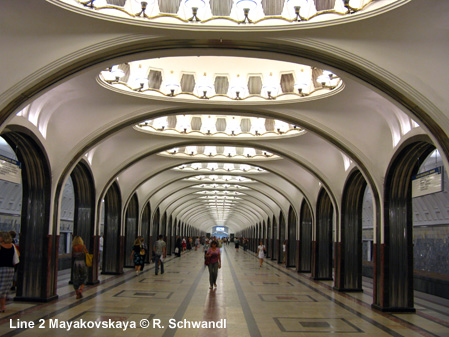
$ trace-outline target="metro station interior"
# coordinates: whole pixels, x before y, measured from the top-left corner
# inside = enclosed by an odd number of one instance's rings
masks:
[[[152,328],[150,336],[295,336],[340,335],[449,336],[449,132],[448,57],[449,53],[448,0],[419,0],[3,0],[0,7],[0,231],[15,231],[20,252],[16,284],[7,295],[7,307],[0,315],[0,335],[74,334],[80,331],[11,327],[12,320],[47,321],[54,318],[100,320],[175,319],[227,320],[226,329]],[[201,248],[175,257],[176,238],[212,236],[227,237],[231,243],[223,245],[217,290],[209,292]],[[135,276],[130,253],[136,237],[141,236],[150,248],[161,234],[167,244],[166,273],[156,278],[150,255],[143,274]],[[95,260],[89,269],[85,298],[76,301],[71,284],[72,238],[80,235]],[[261,243],[267,248],[264,265],[260,268],[256,250]],[[248,239],[247,249],[235,249],[233,238]],[[127,335],[149,335],[143,328],[126,331]],[[99,329],[87,332],[92,335],[111,335],[111,331]]]

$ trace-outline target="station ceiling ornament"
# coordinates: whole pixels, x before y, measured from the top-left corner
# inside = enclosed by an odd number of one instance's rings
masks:
[[[99,84],[115,92],[147,98],[162,99],[171,99],[187,101],[192,100],[201,100],[205,102],[218,102],[223,101],[235,103],[268,102],[273,102],[289,100],[308,100],[327,97],[332,94],[338,93],[344,86],[340,77],[331,71],[297,63],[258,58],[227,56],[176,56],[141,60],[112,65],[100,73],[98,79]]]
[[[239,160],[272,160],[281,159],[281,157],[270,152],[250,147],[220,146],[198,145],[189,146],[174,148],[164,151],[158,153],[157,155],[174,158],[188,158],[211,159],[215,160],[219,159],[230,160],[228,159]]]
[[[270,138],[298,136],[307,132],[299,126],[276,119],[271,118],[233,115],[221,115],[193,114],[191,115],[178,115],[164,116],[147,120],[136,125],[135,129],[142,132],[150,133],[154,133],[159,135],[181,137],[198,138],[210,137],[216,139],[225,139],[229,138],[245,140],[257,138]]]
[[[248,27],[262,25],[266,26],[299,24],[311,21],[327,21],[346,16],[372,10],[374,0],[336,0],[332,8],[317,6],[313,0],[284,0],[280,9],[279,2],[268,0],[262,4],[262,0],[232,0],[217,8],[216,1],[206,0],[182,0],[178,2],[149,0],[57,0],[75,8],[80,11],[89,10],[99,15],[104,15],[117,18],[125,18],[137,21],[146,22],[199,25],[222,26],[229,26],[236,25]]]
[[[259,167],[251,165],[243,164],[226,163],[214,162],[205,162],[201,163],[193,163],[183,164],[174,168],[173,170],[185,172],[205,172],[212,173],[210,172],[219,173],[244,173],[248,174],[261,173],[267,172],[265,170]]]
[[[253,183],[257,181],[244,177],[240,176],[222,175],[196,175],[198,176],[195,176],[183,179],[183,180],[188,181],[211,182],[214,183]]]

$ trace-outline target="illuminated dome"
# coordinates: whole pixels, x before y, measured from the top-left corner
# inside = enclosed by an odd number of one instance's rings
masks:
[[[238,27],[242,29],[248,29],[259,26],[266,27],[274,26],[279,27],[288,27],[320,22],[330,23],[344,19],[349,20],[372,15],[396,0],[381,1],[365,0],[338,0],[327,3],[318,3],[308,0],[285,0],[281,2],[273,0],[238,0],[228,1],[217,4],[218,1],[204,0],[180,0],[178,5],[168,1],[149,0],[145,1],[135,0],[53,0],[53,3],[91,16],[130,24],[145,25],[188,25],[196,27],[206,26],[225,27]]]
[[[222,183],[252,183],[256,181],[254,180],[240,176],[218,175],[200,175],[191,177],[183,179],[186,181],[198,181],[203,182]]]
[[[203,103],[224,101],[234,104],[265,102],[270,103],[279,101],[302,100],[308,100],[327,97],[336,93],[343,89],[343,82],[338,76],[330,71],[296,63],[257,58],[222,56],[180,56],[149,59],[114,65],[101,72],[98,79],[99,83],[109,89],[123,94],[156,99],[164,99],[188,101],[199,100]]]
[[[193,186],[192,187],[192,188],[201,189],[222,190],[245,190],[249,189],[247,187],[235,184],[218,184],[215,183],[211,184],[201,184]]]
[[[201,138],[205,137],[218,138],[227,138],[229,137],[241,139],[284,137],[296,136],[305,133],[305,130],[295,125],[283,121],[270,118],[228,115],[175,115],[171,116],[164,116],[142,122],[135,126],[135,130],[169,136]]]
[[[186,172],[205,172],[212,173],[210,172],[219,173],[252,173],[250,174],[266,172],[266,171],[259,167],[245,164],[226,163],[216,162],[205,162],[201,163],[194,163],[184,164],[174,168],[174,170]]]
[[[280,159],[281,157],[270,152],[249,147],[222,146],[196,145],[175,148],[157,153],[160,155],[175,158],[188,158],[217,159],[250,160],[267,160]]]

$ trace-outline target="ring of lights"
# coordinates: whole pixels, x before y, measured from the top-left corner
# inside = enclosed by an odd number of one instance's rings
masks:
[[[216,139],[230,139],[228,138],[243,140],[299,136],[307,132],[299,126],[275,119],[267,119],[264,117],[240,116],[236,115],[195,115],[181,115],[163,116],[140,123],[133,128],[139,131],[152,134],[178,137],[199,138],[210,137]]]
[[[115,92],[145,98],[182,101],[186,102],[199,100],[203,103],[214,102],[225,102],[233,104],[252,103],[269,103],[321,99],[337,93],[344,89],[344,84],[339,76],[329,71],[306,65],[290,62],[251,57],[221,56],[205,56],[183,56],[146,59],[113,65],[100,72],[97,82],[104,87]]]

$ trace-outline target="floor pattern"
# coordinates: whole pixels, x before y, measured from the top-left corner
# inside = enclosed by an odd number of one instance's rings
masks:
[[[222,267],[219,271],[216,290],[209,290],[208,271],[204,265],[202,251],[192,251],[179,258],[167,257],[164,274],[154,275],[154,265],[149,265],[138,277],[131,269],[121,276],[102,276],[98,285],[87,287],[83,300],[75,300],[72,287],[68,283],[69,273],[60,272],[58,283],[58,300],[43,304],[8,301],[7,310],[0,315],[0,336],[77,336],[81,335],[98,336],[190,336],[235,336],[239,337],[318,336],[449,336],[449,301],[419,293],[415,295],[417,313],[399,314],[382,313],[371,308],[372,285],[369,279],[364,279],[364,293],[341,293],[333,290],[331,281],[313,281],[308,274],[299,274],[267,258],[262,268],[253,252],[236,251],[230,244],[222,250]]]

